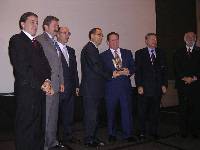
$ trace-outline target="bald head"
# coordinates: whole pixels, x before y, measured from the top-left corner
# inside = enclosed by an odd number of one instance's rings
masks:
[[[64,45],[65,44],[67,43],[71,34],[68,27],[60,27],[57,34],[57,40]]]
[[[187,46],[191,47],[194,46],[194,45],[196,41],[196,34],[193,32],[187,32],[186,34],[185,32],[184,39],[184,40]]]

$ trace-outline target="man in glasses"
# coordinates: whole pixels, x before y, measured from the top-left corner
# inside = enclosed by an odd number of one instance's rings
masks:
[[[108,79],[112,77],[116,77],[117,75],[116,71],[112,72],[107,72],[103,69],[103,65],[100,56],[98,47],[102,42],[103,36],[102,29],[100,28],[94,28],[89,31],[89,40],[90,40],[83,48],[81,52],[81,64],[82,76],[80,90],[81,96],[83,96],[84,114],[84,120],[85,130],[84,141],[85,145],[92,147],[101,146],[105,145],[104,144],[104,143],[98,139],[96,135],[97,135],[98,118],[98,109],[100,102],[104,96],[104,92],[105,90],[104,86],[105,79]]]
[[[62,138],[63,144],[65,145],[68,143],[72,143],[76,142],[75,138],[72,135],[72,127],[74,119],[74,106],[75,96],[79,96],[79,83],[77,67],[77,63],[76,59],[75,50],[67,45],[67,43],[71,34],[68,27],[61,27],[58,29],[57,38],[57,42],[59,46],[60,50],[60,54],[63,70],[64,84],[65,88],[63,93],[60,94],[60,105],[59,103],[60,109],[59,108],[60,114],[59,112],[60,116],[63,127],[64,133],[63,131]]]

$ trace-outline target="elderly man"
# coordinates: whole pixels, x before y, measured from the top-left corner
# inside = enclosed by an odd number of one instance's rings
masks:
[[[195,45],[196,41],[196,34],[193,32],[186,32],[184,36],[185,46],[179,49],[175,52],[174,58],[175,68],[176,82],[176,86],[178,91],[178,95],[180,108],[180,122],[179,127],[180,131],[180,135],[185,138],[186,137],[190,134],[195,138],[198,138],[199,136],[197,131],[199,127],[199,111],[200,103],[199,98],[200,80],[200,48]]]

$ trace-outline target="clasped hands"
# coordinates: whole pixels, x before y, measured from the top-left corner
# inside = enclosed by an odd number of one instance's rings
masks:
[[[127,68],[122,68],[119,70],[115,70],[113,73],[113,78],[115,78],[122,75],[129,76],[130,74],[129,69]]]
[[[51,85],[51,81],[49,80],[45,80],[41,87],[41,90],[47,94],[45,95],[53,95],[54,93],[54,91]]]
[[[198,79],[196,78],[198,77],[194,76],[192,77],[184,77],[180,80],[182,80],[186,83],[184,84],[190,84]]]

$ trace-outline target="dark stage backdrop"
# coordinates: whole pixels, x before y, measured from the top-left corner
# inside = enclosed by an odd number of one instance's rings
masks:
[[[173,63],[172,58],[173,58],[173,54],[176,49],[184,44],[183,37],[185,32],[189,31],[193,31],[196,32],[197,30],[197,23],[196,18],[197,20],[196,13],[196,0],[155,0],[156,4],[156,31],[159,37],[159,46],[165,50],[167,54],[167,60],[169,68],[169,79],[174,79],[173,67]]]

